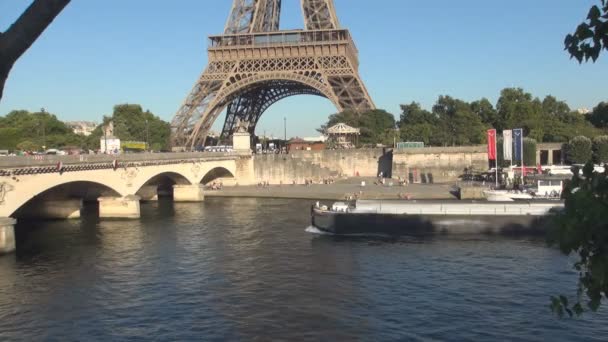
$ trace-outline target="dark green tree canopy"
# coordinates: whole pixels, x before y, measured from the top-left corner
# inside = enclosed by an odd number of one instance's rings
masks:
[[[4,117],[0,117],[0,148],[12,150],[20,149],[18,145],[24,142],[28,142],[28,151],[38,151],[44,148],[61,148],[67,146],[72,146],[83,147],[83,138],[73,133],[72,129],[67,126],[54,115],[47,112],[36,112],[32,113],[24,110],[16,110],[11,112]]]
[[[608,127],[608,102],[600,102],[594,109],[589,116],[589,121],[596,127],[604,129]]]
[[[104,116],[103,124],[98,127],[88,139],[90,145],[99,147],[99,141],[102,137],[103,132],[101,126],[106,124],[112,121],[114,126],[114,135],[121,139],[121,141],[140,141],[144,142],[149,139],[150,148],[157,151],[162,150],[169,149],[170,143],[170,124],[162,120],[149,111],[144,111],[141,105],[135,104],[121,104],[114,107],[112,116]]]
[[[577,136],[570,140],[567,146],[566,151],[566,157],[569,162],[573,164],[584,164],[592,160],[592,141],[588,138],[584,136]]]
[[[573,34],[568,34],[565,39],[565,50],[580,63],[591,60],[594,62],[598,59],[602,50],[608,49],[608,0],[601,0],[601,5],[595,5],[591,7],[587,16],[587,20],[579,25]]]

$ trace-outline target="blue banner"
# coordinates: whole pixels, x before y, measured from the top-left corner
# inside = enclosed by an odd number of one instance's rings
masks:
[[[512,135],[513,137],[513,160],[516,161],[521,161],[523,156],[522,157],[523,149],[523,130],[521,129],[513,129]]]

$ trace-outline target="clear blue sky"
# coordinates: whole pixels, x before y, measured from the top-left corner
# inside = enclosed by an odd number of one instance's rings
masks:
[[[495,103],[501,88],[513,86],[522,87],[537,96],[553,95],[567,102],[572,108],[591,107],[608,98],[608,53],[595,64],[577,65],[563,50],[563,38],[585,18],[590,6],[599,0],[459,0],[335,0],[342,26],[351,30],[360,51],[361,73],[376,104],[398,116],[400,104],[416,101],[429,109],[439,95],[449,95],[471,101],[485,96]],[[65,120],[101,120],[102,115],[111,113],[113,105],[120,103],[138,103],[166,120],[170,120],[206,64],[206,35],[222,33],[232,0],[84,0],[72,2],[17,63],[11,72],[0,107],[0,116],[14,109],[38,110],[41,106]],[[277,102],[262,118],[257,130],[282,136],[283,116],[288,117],[288,135],[310,136],[335,110],[328,100],[312,96],[297,96]],[[0,30],[4,31],[29,4],[32,0],[1,0],[0,5]],[[299,28],[303,27],[298,0],[283,0],[282,28]],[[224,120],[221,116],[215,126],[217,130]]]

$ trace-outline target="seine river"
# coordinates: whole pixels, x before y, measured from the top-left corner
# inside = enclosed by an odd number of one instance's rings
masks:
[[[557,319],[548,309],[549,295],[575,293],[576,283],[570,259],[545,246],[544,241],[484,237],[427,239],[339,238],[308,233],[310,201],[254,199],[208,199],[204,204],[175,204],[164,202],[142,205],[142,220],[97,222],[92,216],[80,220],[22,224],[18,229],[18,254],[0,258],[0,340],[110,341],[127,340],[326,340],[496,341],[501,340],[543,341],[605,341],[608,335],[608,310],[575,319]]]

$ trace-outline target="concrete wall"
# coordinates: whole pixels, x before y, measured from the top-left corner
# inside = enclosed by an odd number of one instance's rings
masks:
[[[254,156],[254,174],[256,183],[263,182],[268,182],[271,184],[292,184],[295,180],[298,184],[302,184],[307,179],[320,180],[339,176],[337,172],[333,172],[327,168],[323,168],[299,157],[293,154],[270,154],[266,155],[260,154]]]
[[[389,149],[328,150],[318,151],[301,151],[293,152],[287,155],[255,155],[254,160],[254,171],[256,182],[267,181],[272,184],[291,183],[295,180],[301,182],[305,179],[318,179],[343,176],[350,177],[357,175],[364,177],[376,177],[381,171],[385,176],[395,178],[399,177],[404,178],[409,177],[411,173],[417,172],[421,177],[422,182],[448,182],[457,180],[466,168],[474,167],[479,170],[486,170],[488,166],[486,146],[468,146],[466,147],[445,147],[414,149],[393,152]]]
[[[358,174],[362,177],[376,177],[381,170],[385,174],[390,171],[391,167],[390,155],[385,154],[383,149],[379,148],[377,149],[350,149],[334,150],[312,151],[295,151],[289,154],[297,158],[311,163],[338,173],[341,175],[351,177]]]
[[[456,181],[463,172],[465,168],[473,167],[478,170],[487,170],[488,166],[488,160],[487,149],[484,144],[483,146],[447,147],[438,147],[411,149],[395,151],[393,157],[393,167],[392,174],[393,178],[399,177],[411,179],[412,174],[417,173],[421,182],[431,182],[435,183]]]

